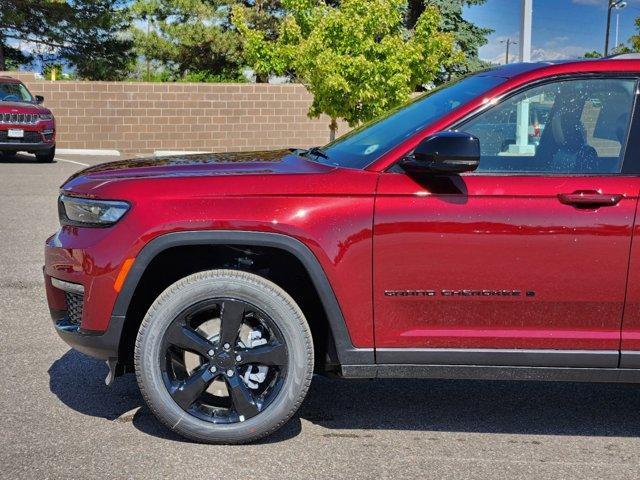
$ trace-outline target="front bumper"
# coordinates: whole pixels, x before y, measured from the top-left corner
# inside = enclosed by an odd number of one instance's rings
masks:
[[[59,336],[71,347],[80,352],[95,358],[107,361],[117,361],[119,356],[119,346],[124,323],[124,317],[112,317],[109,326],[105,332],[99,333],[83,331],[79,326],[71,324],[67,319],[66,312],[57,312],[52,310],[51,313],[55,329]]]
[[[44,274],[47,300],[55,329],[59,336],[74,349],[96,358],[111,361],[117,360],[119,353],[119,346],[125,319],[124,315],[113,315],[113,307],[118,294],[113,287],[115,279],[122,263],[117,259],[125,256],[115,247],[121,243],[110,241],[113,234],[106,229],[70,227],[64,227],[46,241]]]
[[[74,349],[92,357],[108,361],[117,361],[119,354],[119,346],[125,318],[118,316],[111,316],[107,329],[102,332],[98,332],[82,329],[81,324],[82,309],[80,309],[80,317],[78,319],[77,306],[70,303],[70,298],[78,293],[72,291],[61,282],[56,282],[54,277],[45,274],[45,282],[52,320],[57,334],[70,346]],[[81,295],[79,301],[83,302],[85,296]]]
[[[22,143],[0,142],[0,151],[7,151],[16,152],[20,151],[33,152],[47,150],[51,149],[55,145],[52,143]]]
[[[55,146],[55,128],[50,124],[36,128],[34,126],[8,125],[0,125],[0,151],[7,151],[14,152],[21,151],[36,152],[50,149]],[[19,130],[23,130],[24,134],[24,138],[9,138],[8,131],[14,127]]]

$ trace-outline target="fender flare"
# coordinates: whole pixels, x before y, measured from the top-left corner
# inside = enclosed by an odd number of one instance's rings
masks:
[[[341,309],[327,276],[315,255],[304,243],[297,239],[283,234],[251,231],[235,231],[217,230],[215,231],[188,231],[169,233],[158,236],[145,245],[137,255],[114,305],[112,317],[125,317],[137,286],[147,267],[158,254],[172,247],[204,245],[245,245],[269,247],[281,249],[293,255],[302,263],[317,291],[329,322],[336,348],[340,365],[365,365],[374,363],[374,348],[357,348],[353,346]]]

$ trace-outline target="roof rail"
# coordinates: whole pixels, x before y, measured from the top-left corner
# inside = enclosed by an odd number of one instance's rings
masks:
[[[613,54],[603,58],[607,59],[619,59],[640,60],[640,53],[623,53],[619,54]]]

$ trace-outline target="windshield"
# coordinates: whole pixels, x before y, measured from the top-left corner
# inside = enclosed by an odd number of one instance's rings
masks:
[[[33,98],[29,92],[24,85],[17,83],[0,83],[0,101],[11,102],[32,102]]]
[[[422,95],[409,103],[395,109],[383,117],[362,126],[339,138],[322,149],[327,158],[310,151],[316,161],[326,164],[354,168],[363,168],[401,142],[440,117],[504,82],[505,78],[489,76],[485,74],[468,77]]]

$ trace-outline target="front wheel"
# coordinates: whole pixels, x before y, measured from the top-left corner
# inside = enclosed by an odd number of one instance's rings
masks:
[[[136,375],[143,397],[155,415],[172,430],[192,440],[210,443],[244,443],[264,437],[281,427],[297,411],[309,388],[313,371],[313,344],[309,327],[303,313],[292,298],[274,283],[251,273],[231,270],[213,270],[193,274],[171,285],[153,303],[143,321],[136,340],[135,355]]]
[[[35,154],[36,158],[36,160],[40,163],[50,163],[54,161],[55,157],[55,147],[51,147],[51,148]]]

